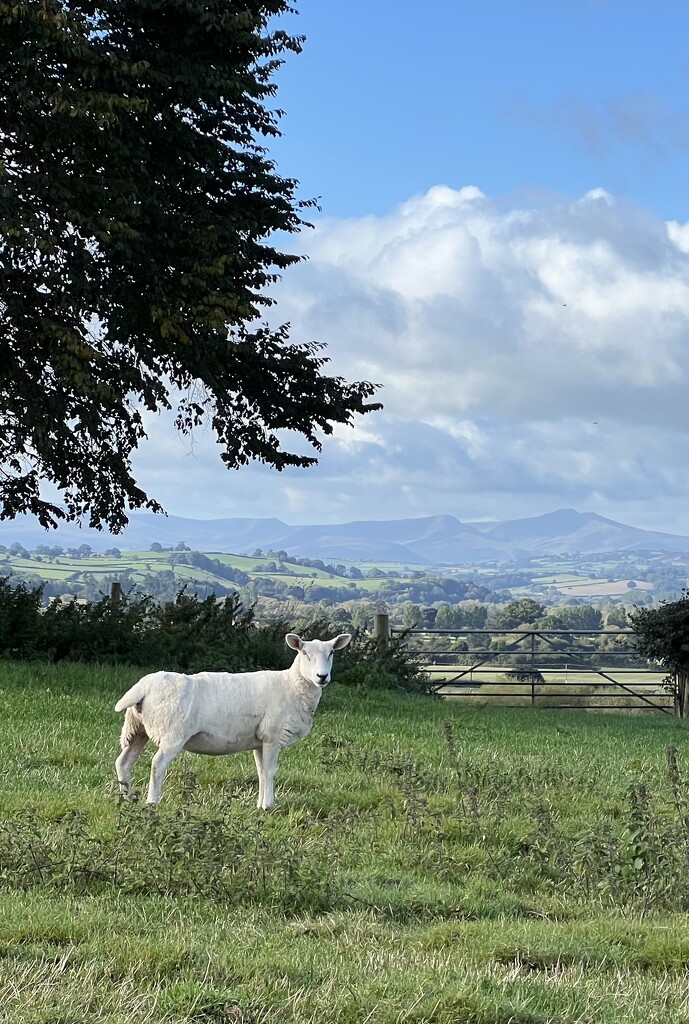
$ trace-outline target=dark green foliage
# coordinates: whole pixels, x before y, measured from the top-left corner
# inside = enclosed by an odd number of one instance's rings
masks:
[[[145,626],[150,603],[147,599],[130,601],[125,598],[115,608],[107,597],[94,602],[79,603],[75,600],[65,603],[56,601],[47,606],[42,616],[40,635],[40,656],[52,662],[67,660],[93,662],[128,663],[141,664],[140,658],[145,635]]]
[[[181,590],[175,602],[158,603],[149,596],[138,597],[124,594],[114,603],[109,596],[87,602],[54,602],[41,610],[42,587],[32,590],[21,584],[13,588],[8,580],[0,576],[0,656],[58,662],[65,660],[158,667],[179,671],[252,671],[262,668],[286,668],[294,657],[284,643],[285,633],[296,630],[306,639],[331,637],[347,630],[341,624],[322,618],[292,624],[282,620],[256,624],[252,608],[244,609],[237,594],[219,600],[212,595],[202,600]],[[428,691],[428,679],[419,667],[417,657],[406,649],[404,636],[393,638],[387,646],[361,635],[336,658],[334,679],[347,685],[379,689],[398,689],[422,693]]]
[[[392,636],[385,645],[378,638],[361,635],[357,636],[355,642],[341,652],[335,667],[334,677],[338,683],[370,689],[397,689],[420,694],[429,693],[429,678],[420,665],[418,656],[407,648],[405,634]]]
[[[149,597],[122,597],[114,604],[108,596],[92,602],[54,602],[41,611],[41,588],[31,591],[23,585],[13,588],[6,579],[0,578],[0,655],[57,662],[65,660],[146,666],[155,665],[178,671],[221,670],[242,671],[286,665],[290,662],[284,646],[284,635],[276,626],[254,627],[252,609],[244,610],[236,594],[218,601],[212,596],[203,600],[180,593],[174,603],[158,604]]]
[[[40,611],[42,598],[42,587],[31,589],[21,582],[15,587],[11,586],[7,578],[0,576],[0,653],[16,657],[30,657],[39,650],[42,619]]]
[[[0,133],[4,149],[0,175],[0,515],[5,519],[29,510],[45,525],[88,514],[91,526],[122,529],[129,508],[161,508],[132,479],[130,457],[146,434],[140,410],[177,409],[176,427],[186,434],[206,418],[212,425],[228,468],[257,459],[275,467],[311,465],[316,458],[283,450],[278,431],[296,431],[320,452],[320,435],[377,406],[367,402],[376,387],[322,374],[326,361],[317,343],[290,344],[287,325],[275,328],[259,322],[259,313],[272,303],[265,289],[300,258],[280,252],[271,241],[304,225],[296,180],[279,177],[263,143],[277,134],[280,111],[268,108],[276,91],[272,79],[286,51],[299,52],[302,40],[272,27],[270,19],[290,9],[282,0],[47,0],[0,0]],[[38,487],[47,479],[61,491],[65,509],[44,498]]]
[[[150,603],[150,623],[140,664],[163,664],[167,667],[182,671],[220,670],[229,671],[250,671],[258,669],[286,667],[292,659],[284,643],[285,631],[273,626],[255,627],[252,609],[245,610],[236,594],[218,601],[213,595],[203,600],[182,593],[175,603],[158,604]]]
[[[631,642],[637,651],[646,658],[657,660],[669,671],[674,672],[680,669],[689,669],[689,590],[684,590],[680,600],[673,602],[664,602],[657,608],[635,610],[628,615],[629,624],[634,631],[634,636]]]
[[[325,835],[289,840],[269,833],[262,819],[238,820],[229,809],[213,817],[203,817],[186,808],[168,816],[132,805],[121,804],[117,831],[104,838],[94,834],[85,815],[73,811],[48,822],[37,822],[31,816],[0,824],[0,885],[21,888],[43,887],[55,891],[98,893],[111,888],[130,895],[163,896],[198,896],[224,907],[254,905],[274,907],[288,914],[327,910],[332,906],[332,877],[336,858]]]
[[[500,624],[506,629],[514,629],[525,624],[534,624],[545,614],[545,606],[529,598],[521,598],[509,602],[504,609],[500,617]]]
[[[650,609],[637,609],[629,615],[629,624],[635,633],[630,641],[635,650],[644,657],[658,662],[669,673],[668,684],[674,696],[676,711],[683,717],[689,717],[689,590],[684,590],[680,600],[673,602],[663,602],[659,607]]]

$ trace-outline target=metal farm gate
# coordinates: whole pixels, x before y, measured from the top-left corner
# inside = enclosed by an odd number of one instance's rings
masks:
[[[440,696],[478,700],[498,699],[500,703],[521,704],[542,707],[641,710],[672,715],[674,711],[673,697],[664,684],[664,673],[651,667],[633,651],[628,642],[631,631],[523,628],[519,629],[434,629],[389,627],[387,615],[377,615],[373,632],[381,638],[405,635],[407,648],[416,654],[420,664],[430,677],[432,691]]]

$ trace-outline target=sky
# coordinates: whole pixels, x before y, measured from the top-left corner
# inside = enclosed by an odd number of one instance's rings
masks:
[[[290,55],[276,78],[283,136],[269,147],[281,175],[300,179],[300,196],[321,201],[313,228],[287,240],[286,247],[309,258],[286,272],[274,292],[276,322],[290,322],[292,341],[325,341],[330,373],[378,382],[384,411],[371,413],[326,439],[317,468],[278,472],[258,464],[227,472],[210,432],[197,431],[192,440],[177,437],[168,417],[148,418],[149,438],[133,461],[139,481],[172,514],[194,518],[275,516],[290,524],[415,517],[448,513],[464,521],[523,518],[570,506],[651,530],[689,533],[688,415],[687,20],[685,0],[481,0],[428,0],[294,0],[300,14],[281,19],[281,26],[307,36],[301,55]]]

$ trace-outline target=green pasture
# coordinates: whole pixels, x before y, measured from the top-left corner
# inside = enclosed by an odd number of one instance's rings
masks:
[[[64,580],[74,575],[87,573],[96,577],[100,575],[110,577],[114,574],[127,570],[140,574],[142,578],[148,571],[157,572],[170,567],[169,556],[148,552],[135,554],[131,553],[123,554],[122,558],[98,557],[70,558],[66,556],[60,556],[52,560],[45,556],[40,556],[40,561],[35,557],[28,559],[15,556],[5,556],[4,562],[7,567],[20,574],[35,574],[47,580]]]
[[[577,564],[573,559],[563,559],[557,562],[551,557],[542,558],[534,559],[533,564],[536,565],[541,564],[547,567],[548,572],[576,572]]]
[[[341,576],[336,576],[318,568],[302,567],[285,563],[285,568],[279,572],[263,570],[251,573],[255,576],[268,577],[278,580],[291,581],[299,584],[304,583],[316,583],[320,585],[344,586],[351,581]]]
[[[568,573],[558,573],[554,574],[533,576],[531,582],[534,584],[571,585],[601,582],[599,579],[593,577]]]
[[[595,673],[575,671],[557,672],[542,671],[543,682],[534,687],[535,704],[539,707],[571,705],[589,710],[636,712],[657,716],[665,713],[649,706],[658,704],[671,710],[672,700],[665,687],[663,674],[635,672],[617,673],[615,668],[607,668],[605,672],[622,683],[623,687],[614,685]],[[443,694],[450,697],[459,695],[463,702],[520,707],[530,706],[532,698],[532,686],[527,680],[519,681],[505,671],[477,671],[462,677],[456,686],[450,684]],[[447,666],[429,666],[429,674],[435,686],[446,680],[453,680],[458,670],[451,671]]]
[[[275,811],[263,815],[255,810],[256,780],[251,754],[212,759],[184,754],[172,766],[160,809],[118,802],[113,769],[120,723],[111,706],[140,673],[129,668],[3,663],[0,681],[0,1022],[23,1024],[413,1024],[682,1024],[687,1019],[686,726],[674,719],[474,706],[402,694],[351,690],[335,684],[325,692],[311,736],[281,755]],[[138,764],[135,779],[144,788],[151,756]]]
[[[134,580],[144,580],[147,575],[172,570],[180,582],[200,582],[227,587],[229,582],[209,570],[172,561],[174,552],[123,551],[120,558],[94,556],[79,558],[60,556],[52,560],[43,555],[40,561],[7,555],[1,560],[19,576],[36,575],[45,580],[68,581],[87,573],[96,578],[110,579],[118,573],[129,572]],[[277,581],[306,587],[310,584],[334,588],[346,587],[349,582],[355,582],[357,587],[373,594],[377,592],[388,577],[352,581],[319,568],[286,563],[279,573],[266,568],[277,560],[273,557],[262,556],[256,557],[210,553],[207,557],[247,573],[252,577],[270,578]],[[405,581],[397,578],[397,582]]]

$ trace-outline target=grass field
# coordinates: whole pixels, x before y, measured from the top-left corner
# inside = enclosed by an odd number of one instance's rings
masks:
[[[195,582],[226,589],[228,581],[207,569],[173,562],[174,554],[167,552],[133,552],[123,551],[120,558],[105,557],[100,554],[89,557],[73,558],[63,555],[51,560],[44,556],[27,558],[0,553],[0,567],[19,577],[31,576],[55,582],[79,583],[85,574],[95,578],[97,582],[106,581],[119,574],[127,573],[134,582],[142,582],[149,575],[172,570],[180,584]],[[316,567],[304,567],[286,562],[280,572],[271,571],[268,566],[275,566],[275,557],[251,557],[231,554],[209,553],[210,558],[246,573],[252,578],[270,578],[290,585],[341,588],[353,583],[349,579]],[[375,594],[387,580],[387,576],[355,581],[358,588]]]
[[[317,1024],[684,1024],[686,1017],[687,728],[678,720],[462,705],[406,695],[359,693],[335,685],[325,693],[311,736],[282,755],[275,811],[261,816],[255,809],[256,785],[251,754],[213,759],[184,754],[173,764],[160,809],[118,804],[112,767],[120,723],[111,706],[138,673],[125,669],[4,663],[1,679],[0,815],[0,1021],[15,1024]],[[143,787],[151,759],[144,756],[135,775]]]
[[[560,594],[567,596],[582,597],[580,598],[608,596],[624,594],[633,594],[637,591],[652,591],[654,588],[653,584],[641,581],[637,582],[631,588],[628,580],[597,580],[586,582],[582,582],[570,585],[559,586],[556,588]]]
[[[614,666],[601,668],[610,677],[620,682],[621,686],[610,684],[605,677],[589,671],[541,669],[542,681],[536,684],[534,690],[535,704],[539,707],[575,706],[594,710],[602,705],[610,705],[606,710],[628,709],[650,714],[663,714],[648,703],[672,710],[673,701],[665,686],[666,674],[627,670],[621,672]],[[500,704],[506,706],[526,706],[531,704],[531,685],[528,680],[515,678],[512,673],[486,665],[463,676],[452,685],[462,666],[426,665],[425,669],[429,674],[433,686],[440,686],[446,681],[450,681],[448,686],[441,691],[444,697],[461,697],[463,702]]]

